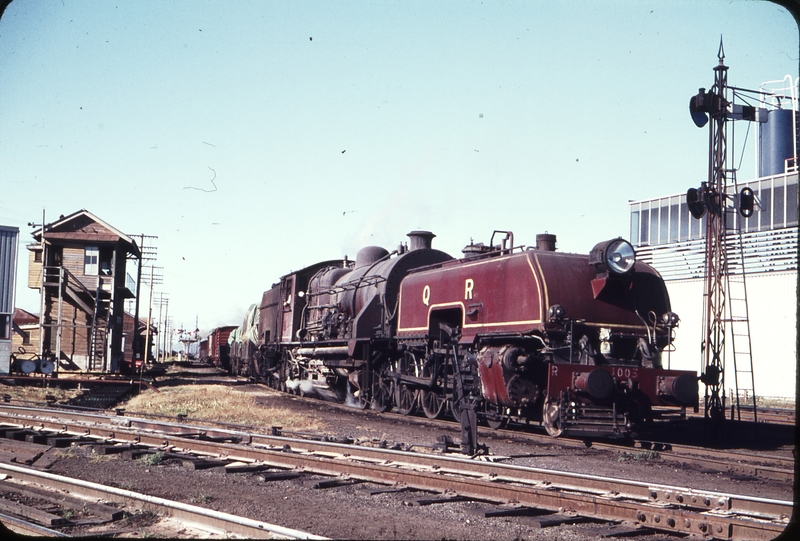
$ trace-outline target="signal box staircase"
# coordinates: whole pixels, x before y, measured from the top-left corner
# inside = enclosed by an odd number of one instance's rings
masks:
[[[55,288],[57,293],[53,300],[61,305],[66,297],[70,299],[71,303],[87,314],[89,323],[86,327],[87,331],[87,371],[100,371],[105,369],[107,345],[109,310],[109,299],[104,299],[101,284],[102,277],[98,277],[98,286],[96,291],[92,291],[85,286],[69,271],[63,267],[44,267],[43,286]],[[49,324],[55,333],[59,333],[59,325],[66,327],[65,323],[57,320]],[[57,347],[61,348],[59,339]]]

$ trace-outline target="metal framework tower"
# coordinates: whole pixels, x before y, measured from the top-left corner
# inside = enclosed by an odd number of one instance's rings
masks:
[[[724,49],[720,39],[714,85],[707,94],[703,88],[690,101],[690,113],[696,125],[702,128],[709,120],[709,157],[708,180],[698,189],[688,189],[687,204],[692,215],[698,219],[706,215],[705,240],[704,304],[703,309],[704,332],[702,347],[703,372],[700,379],[706,386],[704,416],[713,420],[722,420],[725,416],[725,357],[727,324],[731,326],[731,345],[734,350],[734,372],[738,402],[739,374],[749,374],[754,406],[755,398],[752,382],[753,374],[749,343],[749,318],[747,314],[746,289],[744,285],[744,259],[740,245],[741,263],[741,286],[736,293],[732,293],[730,275],[732,271],[728,260],[726,215],[737,210],[747,217],[752,214],[752,190],[747,198],[742,191],[736,205],[730,205],[726,191],[729,180],[735,180],[736,169],[727,167],[727,135],[726,124],[728,120],[741,120],[760,121],[759,112],[755,107],[735,105],[728,99],[727,67],[724,63]],[[746,341],[747,349],[739,348],[741,353],[747,351],[748,368],[737,367],[734,336],[739,336],[740,344]],[[729,302],[734,300],[744,304],[744,309],[736,308]]]
[[[725,311],[726,295],[725,278],[727,270],[725,242],[726,238],[724,208],[727,175],[725,165],[727,150],[726,115],[727,68],[724,64],[724,52],[721,43],[718,54],[719,64],[714,68],[715,80],[711,93],[714,107],[710,108],[708,191],[705,200],[707,209],[704,308],[705,334],[703,338],[704,378],[706,386],[705,416],[714,419],[724,418],[725,412],[724,359],[725,337]]]

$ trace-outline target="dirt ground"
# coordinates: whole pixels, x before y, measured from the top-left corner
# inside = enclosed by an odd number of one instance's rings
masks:
[[[94,455],[90,445],[65,449],[50,471],[56,473],[214,509],[337,539],[436,539],[475,540],[556,539],[565,541],[600,538],[597,524],[564,525],[540,528],[519,518],[484,518],[482,511],[488,504],[462,502],[419,506],[414,504],[420,493],[389,493],[370,495],[368,489],[376,486],[359,484],[327,489],[314,489],[308,477],[284,481],[267,481],[258,473],[227,474],[219,471],[187,471],[179,461],[166,459],[156,465],[140,460],[125,460],[119,455]],[[792,499],[792,484],[702,470],[691,465],[669,461],[654,455],[638,456],[591,448],[528,444],[483,428],[480,437],[494,455],[509,457],[508,463],[638,480],[654,483],[788,500]],[[460,428],[454,423],[444,427],[438,424],[410,420],[395,414],[381,414],[278,393],[261,386],[247,385],[236,387],[255,396],[258,406],[287,408],[320,421],[321,431],[337,437],[348,437],[365,442],[384,442],[389,446],[432,446],[440,436],[447,435],[457,442],[460,438]],[[144,514],[139,519],[142,524],[127,527],[126,537],[202,537],[197,531],[166,522],[160,523]],[[659,535],[647,535],[633,539],[675,539]]]

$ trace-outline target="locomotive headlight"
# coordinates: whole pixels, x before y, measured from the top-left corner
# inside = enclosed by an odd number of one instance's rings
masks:
[[[636,258],[634,249],[630,243],[620,238],[598,243],[591,251],[589,257],[589,263],[595,268],[598,273],[610,272],[616,275],[623,275],[631,272],[634,266]]]

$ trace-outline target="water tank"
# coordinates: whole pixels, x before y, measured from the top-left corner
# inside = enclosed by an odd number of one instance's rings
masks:
[[[793,140],[793,111],[786,109],[776,109],[768,112],[768,121],[760,126],[758,145],[759,164],[758,177],[780,174],[785,173],[785,160],[794,157]]]

